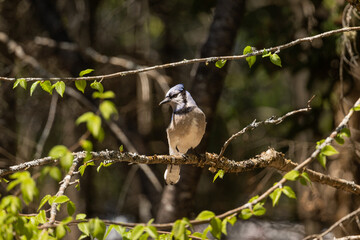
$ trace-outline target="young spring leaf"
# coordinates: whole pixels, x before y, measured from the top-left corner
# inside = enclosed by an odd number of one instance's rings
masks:
[[[55,180],[59,182],[61,180],[62,174],[59,168],[55,166],[51,167],[50,167],[49,171],[49,175]]]
[[[65,90],[65,86],[66,87],[64,82],[63,81],[59,81],[57,82],[52,86],[54,86],[57,93],[58,93],[62,98]]]
[[[272,200],[272,203],[273,207],[278,204],[282,191],[280,188],[275,189],[270,195],[269,195]]]
[[[84,93],[87,83],[86,80],[76,80],[75,83],[76,88],[81,92]]]
[[[81,213],[76,215],[76,220],[82,220],[86,218],[86,214]]]
[[[330,145],[326,145],[321,151],[321,153],[325,156],[331,156],[339,153],[334,147]]]
[[[222,169],[218,170],[218,171],[214,177],[213,179],[213,183],[219,176],[222,180],[224,175],[224,170],[220,170]]]
[[[92,96],[95,100],[97,98],[104,99],[115,98],[115,93],[112,91],[108,91],[104,92],[94,92],[92,95]]]
[[[63,224],[59,224],[56,228],[56,239],[60,239],[64,237],[66,234],[66,230]]]
[[[259,195],[257,195],[253,197],[248,201],[250,203],[254,201],[259,198]]]
[[[84,234],[87,236],[91,235],[90,234],[90,227],[88,222],[81,222],[83,223],[79,223],[78,226],[79,230]]]
[[[265,48],[263,51],[262,58],[263,58],[271,56],[271,52],[268,52]]]
[[[98,92],[103,93],[104,89],[102,84],[100,83],[102,82],[98,82],[95,80],[94,82],[90,84],[90,87],[94,89],[100,91]]]
[[[61,204],[66,202],[71,200],[66,196],[64,195],[60,195],[62,196],[57,196],[53,201],[53,203]]]
[[[217,239],[221,239],[222,229],[222,222],[219,218],[215,217],[211,219],[210,223],[211,229],[210,231],[213,236]]]
[[[227,60],[221,60],[223,59],[219,60],[215,63],[215,65],[216,67],[221,68],[226,64]]]
[[[241,212],[239,216],[241,218],[244,220],[246,220],[250,218],[253,214],[251,210],[249,209],[244,209],[242,210],[241,211]]]
[[[185,239],[186,233],[186,224],[181,220],[176,220],[174,224],[172,230],[173,236],[174,234],[175,239]]]
[[[271,62],[276,65],[280,67],[282,67],[281,62],[281,60],[279,56],[275,53],[273,54],[271,54],[270,59]]]
[[[45,91],[52,95],[53,87],[50,81],[48,80],[44,81],[42,81],[41,80],[40,85],[44,91]]]
[[[31,97],[33,93],[36,88],[40,82],[41,81],[38,81],[34,82],[31,86],[30,91],[30,95]]]
[[[345,142],[344,138],[339,134],[337,134],[334,139],[335,139],[335,140],[339,145],[343,145]]]
[[[291,170],[291,171],[285,174],[284,177],[284,178],[288,180],[293,181],[297,180],[297,178],[298,178],[300,174],[299,171],[295,170]]]
[[[306,185],[308,184],[306,183],[310,183],[311,185],[311,180],[309,176],[306,172],[303,172],[301,175],[300,182],[301,184]]]
[[[16,80],[13,86],[13,89],[17,87],[19,85],[24,89],[26,90],[27,84],[26,80],[23,78],[19,78],[21,79],[16,79]]]
[[[228,222],[233,226],[237,220],[236,216],[232,216],[234,217],[228,218]]]
[[[42,207],[51,197],[51,195],[47,194],[49,195],[45,195],[40,202],[40,204],[37,210],[38,212]]]
[[[322,165],[325,170],[326,168],[326,156],[321,153],[317,156],[317,159],[321,165]]]
[[[290,198],[296,199],[296,195],[294,191],[293,191],[291,187],[287,186],[284,186],[282,190],[283,193]]]
[[[249,56],[251,57],[247,57],[246,60],[249,66],[250,69],[252,66],[256,61],[256,56]],[[243,51],[244,56],[245,55],[248,54],[253,53],[252,47],[250,46],[246,46]]]
[[[80,77],[84,77],[83,76],[88,74],[94,71],[94,69],[85,69],[87,70],[82,70],[79,74]]]
[[[111,115],[119,113],[118,112],[115,106],[115,105],[112,101],[106,100],[105,100],[100,104],[99,108],[101,113],[106,120],[109,120],[111,116]]]
[[[201,212],[196,218],[196,220],[206,220],[214,217],[215,215],[216,214],[211,211],[205,210]]]
[[[72,216],[75,212],[76,208],[74,203],[71,201],[70,200],[67,204],[67,211],[69,216]]]
[[[354,111],[360,111],[360,105],[358,105],[352,108]]]
[[[140,238],[140,237],[143,233],[145,229],[145,227],[141,225],[138,225],[134,227],[132,231],[131,238],[132,239],[136,240]]]
[[[147,226],[145,229],[145,230],[149,235],[151,238],[156,239],[157,239],[159,235],[156,228],[153,226]]]
[[[106,228],[106,224],[105,226],[104,222],[97,218],[93,219],[92,218],[89,222],[89,226],[90,234],[94,237],[99,239],[103,239],[105,234]]]
[[[256,216],[261,216],[265,214],[266,213],[266,209],[264,208],[262,203],[257,203],[253,208],[253,214]]]

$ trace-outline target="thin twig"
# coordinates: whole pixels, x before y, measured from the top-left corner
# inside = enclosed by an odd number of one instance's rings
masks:
[[[184,60],[176,62],[153,66],[139,69],[123,71],[103,75],[83,77],[54,77],[50,78],[32,77],[21,77],[27,81],[44,81],[42,80],[58,81],[63,80],[68,81],[85,80],[90,81],[102,79],[104,80],[107,79],[117,78],[149,71],[154,70],[169,68],[185,65],[204,62],[207,63],[211,62],[215,62],[219,60],[237,60],[252,56],[262,55],[265,51],[269,52],[273,52],[280,51],[305,42],[311,42],[316,39],[328,37],[340,33],[354,31],[359,31],[360,27],[346,27],[338,29],[329,31],[316,35],[295,40],[285,44],[274,47],[272,47],[262,50],[256,50],[252,53],[244,55],[224,56],[218,56],[203,58],[197,58],[189,60]],[[15,81],[17,78],[5,77],[0,77],[0,81]]]
[[[73,162],[67,174],[64,178],[62,182],[56,195],[54,196],[62,196],[69,185],[70,183],[70,181],[73,175],[73,173],[79,161],[78,162],[78,158],[74,158]],[[45,225],[51,225],[55,222],[55,218],[57,213],[56,207],[57,208],[58,203],[54,203],[51,205],[50,216],[50,217],[48,221]]]
[[[44,145],[49,135],[50,131],[52,128],[54,122],[57,106],[58,98],[58,94],[53,94],[52,97],[49,109],[48,118],[45,126],[38,143],[36,147],[36,152],[34,156],[34,158],[38,158],[41,157],[43,150]]]
[[[224,144],[219,154],[219,159],[222,157],[226,149],[230,143],[232,141],[238,137],[239,136],[245,133],[258,127],[263,124],[277,124],[281,123],[284,119],[292,115],[302,112],[306,112],[311,110],[310,104],[313,99],[316,96],[313,96],[307,103],[307,107],[289,112],[282,116],[277,118],[273,116],[263,121],[257,121],[255,120],[250,124],[244,128],[240,131],[232,135]]]

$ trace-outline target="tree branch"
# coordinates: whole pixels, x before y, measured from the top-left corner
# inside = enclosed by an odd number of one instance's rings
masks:
[[[278,52],[282,50],[286,49],[304,42],[311,42],[316,39],[328,37],[336,34],[341,33],[353,31],[360,31],[360,26],[356,27],[346,27],[334,30],[329,31],[316,35],[295,40],[285,44],[274,47],[272,47],[262,50],[257,50],[245,55],[223,56],[218,56],[203,58],[198,58],[159,65],[132,70],[122,71],[104,75],[93,76],[83,77],[53,77],[49,78],[35,77],[21,77],[27,81],[45,81],[43,80],[58,81],[63,80],[68,81],[85,80],[90,81],[102,79],[109,79],[131,75],[149,71],[174,67],[196,63],[206,62],[207,63],[211,62],[215,62],[219,60],[236,60],[243,59],[247,57],[252,56],[262,55],[264,51],[271,52]],[[0,81],[15,81],[17,78],[5,77],[0,77]],[[7,42],[11,41],[5,34],[6,38],[0,41]]]

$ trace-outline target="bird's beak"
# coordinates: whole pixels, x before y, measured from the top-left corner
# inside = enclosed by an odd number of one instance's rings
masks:
[[[170,98],[167,97],[159,103],[159,106],[164,104],[170,102]]]

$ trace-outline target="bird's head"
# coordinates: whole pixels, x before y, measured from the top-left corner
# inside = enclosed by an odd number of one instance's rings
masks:
[[[186,105],[187,98],[187,94],[185,89],[184,88],[183,84],[177,84],[169,90],[166,94],[165,98],[159,104],[159,105],[163,105],[164,104],[169,103],[174,110],[178,107],[181,106]]]

